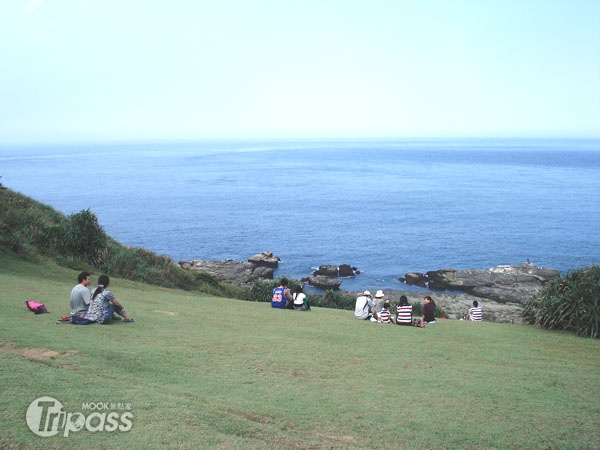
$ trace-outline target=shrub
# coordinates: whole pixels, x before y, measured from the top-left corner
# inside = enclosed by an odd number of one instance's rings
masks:
[[[105,252],[108,240],[107,236],[102,228],[99,224],[96,216],[88,208],[78,213],[68,216],[66,221],[62,223],[62,228],[61,232],[63,249],[65,253],[70,254],[79,258],[88,263],[99,266],[102,261],[102,257]]]
[[[278,280],[254,280],[251,287],[247,292],[243,299],[245,300],[259,302],[269,302],[271,301],[273,289],[278,286]]]
[[[344,293],[337,291],[328,290],[322,294],[316,295],[309,295],[309,305],[337,309],[354,310],[356,301],[356,297],[351,294]]]
[[[0,194],[0,246],[23,255],[35,255],[40,254],[51,255],[56,252],[56,245],[59,240],[56,230],[64,219],[63,215],[48,206],[8,189],[1,189]]]
[[[600,322],[600,266],[596,265],[569,272],[564,278],[555,279],[551,281],[533,298],[524,305],[523,316],[525,322],[543,327],[552,330],[561,330],[571,332],[581,337],[597,338],[599,334]]]

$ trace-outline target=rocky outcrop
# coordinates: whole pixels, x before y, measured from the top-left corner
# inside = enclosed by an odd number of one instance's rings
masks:
[[[332,265],[320,265],[318,269],[313,272],[313,276],[339,277],[342,278],[354,277],[361,272],[357,268],[352,266],[348,264],[341,264],[340,266]]]
[[[311,286],[319,289],[326,290],[339,290],[342,281],[337,278],[334,278],[322,275],[318,275],[312,277],[304,278],[300,281],[307,282]]]
[[[552,279],[560,277],[560,272],[554,269],[540,268],[528,262],[520,266],[512,265],[504,265],[495,267],[488,270],[463,270],[445,269],[430,271],[425,274],[417,273],[407,273],[402,280],[408,284],[420,286],[425,286],[434,291],[462,291],[477,297],[489,299],[499,303],[522,303],[529,299],[539,291],[545,283]]]
[[[355,277],[360,272],[357,268],[347,264],[341,264],[340,266],[332,265],[320,265],[318,269],[313,272],[313,276],[304,278],[300,281],[306,282],[313,287],[324,290],[338,290],[342,282],[339,278]]]
[[[318,269],[313,272],[314,277],[320,276],[325,277],[337,277],[338,275],[338,267],[334,265],[321,265]]]
[[[249,287],[254,280],[267,279],[273,279],[274,272],[278,265],[280,258],[272,254],[272,252],[265,251],[249,258],[246,262],[230,260],[201,260],[183,261],[179,262],[179,266],[186,269],[209,274],[218,280],[242,287]]]

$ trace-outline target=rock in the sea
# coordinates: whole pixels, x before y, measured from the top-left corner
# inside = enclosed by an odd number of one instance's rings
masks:
[[[355,277],[357,273],[360,273],[357,268],[352,266],[348,264],[341,264],[338,268],[338,273],[339,277],[344,278]]]
[[[355,267],[348,264],[341,264],[340,266],[332,265],[320,265],[318,269],[313,272],[313,276],[342,277],[341,278],[355,277],[357,273],[361,272]]]
[[[248,261],[220,260],[203,260],[183,261],[179,262],[180,267],[186,269],[209,274],[218,280],[242,287],[249,287],[254,280],[267,279],[273,279],[275,269],[280,259],[269,252],[263,252],[249,258]]]
[[[464,270],[444,269],[426,272],[424,279],[427,287],[432,290],[439,291],[462,291],[477,296],[490,299],[502,303],[522,303],[536,294],[547,281],[560,277],[560,272],[554,269],[540,268],[528,262],[520,266],[510,265],[497,266],[488,270]],[[406,274],[407,284],[413,284],[418,277],[411,274]],[[407,282],[411,278],[411,283]]]
[[[338,267],[334,265],[320,265],[318,269],[313,272],[314,277],[315,276],[334,277],[338,277]]]
[[[248,262],[255,264],[257,266],[268,267],[273,268],[277,268],[280,258],[272,254],[274,253],[267,251],[263,252],[255,255],[249,258]]]
[[[332,278],[327,276],[317,275],[318,276],[308,277],[308,284],[313,287],[320,289],[327,290],[338,290],[342,282],[342,281],[336,278]]]
[[[415,272],[409,272],[411,273],[406,273],[404,278],[401,281],[405,282],[406,284],[411,285],[422,287],[426,287],[426,281],[425,277],[423,273]]]

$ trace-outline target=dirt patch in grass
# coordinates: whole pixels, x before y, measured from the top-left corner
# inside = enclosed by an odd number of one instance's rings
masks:
[[[18,347],[11,343],[0,344],[0,352],[15,354],[26,357],[32,359],[39,360],[43,360],[60,357],[68,357],[72,355],[77,353],[76,351],[58,352],[49,349],[43,348],[28,348]]]
[[[172,316],[177,316],[178,314],[178,313],[170,311],[160,310],[153,310],[153,312],[164,314]]]

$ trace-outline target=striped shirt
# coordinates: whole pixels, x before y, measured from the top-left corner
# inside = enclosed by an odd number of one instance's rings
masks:
[[[482,308],[480,307],[473,307],[469,309],[469,316],[471,321],[482,321]]]
[[[379,312],[380,322],[383,323],[392,323],[390,311],[386,309],[382,309],[380,313]]]
[[[397,306],[397,317],[396,322],[399,324],[411,324],[412,322],[412,305],[408,304],[409,305],[402,305]]]

